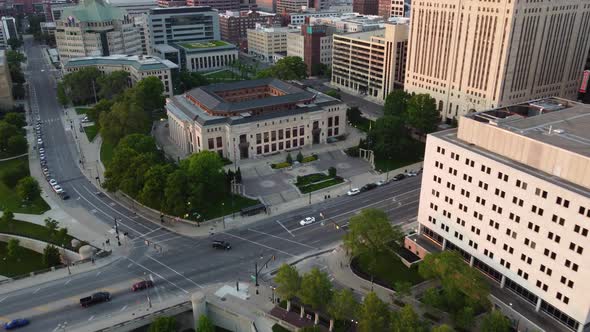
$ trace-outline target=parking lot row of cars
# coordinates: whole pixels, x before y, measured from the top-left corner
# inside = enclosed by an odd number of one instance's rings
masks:
[[[354,196],[363,192],[371,190],[383,185],[393,182],[400,181],[408,177],[415,177],[423,171],[421,170],[417,171],[412,171],[395,175],[390,181],[381,180],[374,183],[370,183],[360,188],[354,188],[350,189],[347,193],[348,196]]]
[[[49,170],[46,154],[45,146],[45,142],[43,140],[43,136],[42,125],[39,115],[36,119],[35,130],[35,136],[36,140],[40,163],[43,175],[50,185],[55,193],[61,198],[65,200],[70,198],[69,196],[63,188],[58,184],[57,180],[53,179]]]

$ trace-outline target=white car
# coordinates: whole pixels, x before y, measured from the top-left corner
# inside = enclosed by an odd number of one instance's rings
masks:
[[[381,186],[387,183],[383,180],[380,180],[375,183],[377,186]]]
[[[357,188],[353,188],[347,192],[348,197],[349,196],[353,196],[356,195],[360,193],[360,190]]]
[[[87,123],[90,122],[90,118],[89,120],[88,116],[86,116],[81,120],[83,123]]]
[[[415,171],[411,171],[406,174],[408,177],[413,177],[417,176],[417,172]]]
[[[39,152],[40,154],[44,154],[45,152],[44,148],[39,148]]]
[[[310,224],[314,222],[315,222],[315,217],[308,217],[304,218],[304,219],[300,221],[300,225],[302,226]]]
[[[43,144],[43,140],[42,139],[38,139],[37,142],[37,144],[42,146]]]
[[[53,179],[51,179],[50,178],[49,183],[51,186],[56,186],[58,184],[57,180]]]
[[[58,193],[63,192],[63,188],[60,186],[56,184],[57,185],[53,185],[53,188],[56,193]]]

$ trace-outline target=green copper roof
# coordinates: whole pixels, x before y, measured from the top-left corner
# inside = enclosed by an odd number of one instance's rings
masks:
[[[70,16],[79,21],[86,22],[99,22],[115,20],[122,20],[125,14],[124,10],[110,5],[101,0],[83,0],[76,6],[72,7],[68,7],[64,9],[61,17],[67,20]]]

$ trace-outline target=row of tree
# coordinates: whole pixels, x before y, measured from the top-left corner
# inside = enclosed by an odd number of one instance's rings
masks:
[[[26,61],[26,57],[21,53],[15,50],[6,50],[6,61],[8,65],[12,83],[12,91],[14,99],[23,99],[25,96],[25,90],[24,86],[25,80],[24,74],[21,67],[22,62]]]
[[[51,244],[47,244],[43,251],[42,260],[44,266],[48,268],[61,264],[61,255],[58,248]],[[20,244],[20,240],[16,239],[9,239],[7,243],[6,250],[6,259],[15,263],[19,263],[22,256],[24,248]]]
[[[203,151],[192,155],[177,165],[166,160],[161,152],[156,146],[155,140],[150,136],[138,134],[131,134],[121,140],[115,149],[113,159],[108,163],[105,175],[104,187],[110,191],[121,190],[146,205],[169,214],[179,216],[205,210],[211,202],[224,197],[228,192],[228,184],[226,175],[223,170],[223,161],[217,153],[209,151]]]
[[[22,113],[10,112],[4,114],[3,118],[0,121],[0,155],[5,156],[5,157],[19,155],[27,152],[28,148],[28,144],[25,135],[25,131],[23,127],[26,125],[25,119]]]
[[[149,327],[148,332],[175,332],[179,331],[178,324],[174,317],[166,316],[160,316],[151,323]],[[197,323],[196,328],[196,332],[216,332],[216,327],[206,315],[201,315]]]
[[[279,60],[272,66],[266,69],[262,70],[258,72],[256,78],[266,78],[270,77],[277,78],[283,80],[296,80],[305,79],[307,76],[307,66],[300,57],[296,56],[288,56]]]

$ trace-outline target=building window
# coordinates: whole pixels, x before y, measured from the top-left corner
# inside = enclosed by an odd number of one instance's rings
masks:
[[[209,150],[213,150],[215,148],[214,144],[214,140],[213,138],[209,138],[208,141],[208,148]]]

